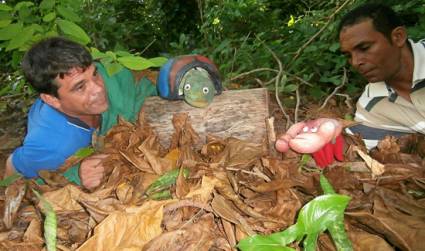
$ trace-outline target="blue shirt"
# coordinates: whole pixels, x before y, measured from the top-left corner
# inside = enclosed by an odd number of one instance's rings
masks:
[[[58,111],[38,98],[32,106],[28,115],[28,121],[27,134],[21,147],[14,150],[12,157],[12,162],[17,172],[21,173],[28,178],[32,178],[38,176],[38,171],[42,170],[56,170],[68,157],[72,155],[80,148],[89,146],[91,144],[92,134],[95,129],[89,127],[78,119],[70,117]]]
[[[16,170],[18,172],[29,178],[37,177],[40,170],[56,170],[63,164],[65,160],[71,156],[79,149],[91,145],[92,135],[95,129],[89,127],[83,122],[76,118],[70,117],[56,110],[48,104],[44,103],[41,99],[37,99],[30,109],[28,117],[28,125],[27,134],[21,147],[14,150],[12,157],[12,163]],[[137,119],[137,115],[144,101],[147,96],[157,95],[156,87],[146,78],[142,78],[136,85],[132,74],[128,69],[124,68],[119,72],[111,76],[106,73],[106,69],[100,64],[96,64],[99,73],[103,78],[108,97],[108,110],[102,113],[102,123],[98,134],[103,135],[113,126],[117,123],[117,117],[120,116],[128,121],[133,122]]]

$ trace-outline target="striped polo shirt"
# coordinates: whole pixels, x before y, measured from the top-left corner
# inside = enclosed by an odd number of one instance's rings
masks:
[[[412,48],[414,59],[414,66],[412,88],[410,95],[412,103],[400,96],[388,85],[384,82],[370,83],[366,86],[365,90],[357,102],[357,109],[355,115],[355,120],[361,123],[362,128],[360,133],[363,137],[368,148],[376,146],[377,142],[386,134],[397,136],[397,134],[412,133],[420,133],[425,134],[425,39],[415,43],[409,39]],[[352,133],[357,131],[351,130]],[[346,130],[350,133],[350,129]]]

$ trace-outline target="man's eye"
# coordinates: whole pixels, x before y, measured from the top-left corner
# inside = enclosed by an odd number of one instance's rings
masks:
[[[85,86],[83,85],[79,85],[75,87],[77,88],[73,89],[78,92],[79,92],[83,91]]]
[[[369,46],[363,46],[359,48],[361,51],[366,51],[371,47]]]

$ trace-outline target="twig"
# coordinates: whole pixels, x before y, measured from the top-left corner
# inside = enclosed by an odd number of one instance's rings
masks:
[[[257,72],[268,71],[274,72],[278,72],[279,71],[271,68],[259,68],[257,69],[256,69],[246,72],[240,74],[230,79],[230,81],[234,81],[235,80],[246,76]]]
[[[347,94],[338,93],[334,94],[337,96],[341,96],[345,98],[345,101],[344,101],[348,108],[351,110],[353,109],[353,107],[351,103],[352,98]]]
[[[344,86],[346,82],[347,78],[347,73],[345,67],[343,69],[344,74],[343,72],[343,77],[341,85],[337,86],[330,95],[326,98],[324,102],[318,110],[319,111],[323,109],[327,104],[330,99],[338,92],[338,90]]]
[[[344,8],[351,0],[346,0],[340,7],[335,10],[333,14],[329,16],[328,20],[325,25],[308,40],[304,45],[299,48],[294,56],[291,60],[290,65],[301,55],[301,52],[321,34],[329,24],[330,22],[336,14]]]
[[[297,85],[296,92],[296,104],[294,114],[294,123],[297,123],[298,121],[298,114],[300,103],[300,99],[299,88]]]
[[[156,40],[156,38],[154,38],[140,53],[140,55],[144,55],[143,54]]]
[[[275,97],[278,104],[282,112],[286,119],[286,127],[284,128],[288,129],[290,124],[292,124],[292,122],[289,116],[286,112],[279,98],[279,93],[278,89],[280,81],[285,82],[286,82],[286,78],[281,78],[283,71],[283,67],[282,63],[273,50],[271,50],[257,35],[257,39],[259,39],[268,51],[272,54],[273,58],[277,61],[279,68],[279,70],[276,77],[275,86]],[[285,84],[284,82],[283,87]]]

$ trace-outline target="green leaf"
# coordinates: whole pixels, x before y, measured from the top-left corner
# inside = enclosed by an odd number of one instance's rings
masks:
[[[337,42],[333,43],[329,48],[330,51],[332,52],[336,52],[340,47],[339,43]]]
[[[12,20],[8,19],[4,20],[0,20],[0,28],[3,28],[7,26],[11,23]]]
[[[13,38],[19,34],[21,32],[22,32],[23,27],[22,23],[16,23],[8,25],[4,28],[0,29],[0,41],[3,40],[9,40]]]
[[[77,39],[85,45],[89,43],[91,40],[90,38],[82,28],[76,24],[72,22],[65,20],[58,19],[60,20],[56,20],[56,22],[64,34],[68,35]]]
[[[34,28],[30,26],[31,27],[25,27],[19,35],[10,40],[9,44],[6,49],[6,51],[8,51],[22,47],[24,44],[31,40],[32,36],[34,32]]]
[[[142,70],[146,69],[150,67],[154,67],[156,65],[149,60],[139,56],[127,56],[125,57],[121,57],[117,59],[119,63],[123,64],[126,67],[133,70]]]
[[[93,147],[83,147],[85,148],[81,148],[73,155],[76,157],[80,158],[84,158],[89,156],[93,154],[95,151]]]
[[[7,177],[0,181],[0,186],[6,187],[13,183],[17,180],[23,177],[22,175],[18,173],[15,173]]]
[[[239,242],[238,246],[242,251],[261,250],[285,250],[286,246],[295,240],[300,240],[307,236],[304,242],[305,250],[315,250],[317,236],[334,223],[335,219],[340,219],[341,214],[343,215],[344,211],[348,204],[351,198],[345,195],[333,194],[329,194],[319,196],[304,205],[299,214],[296,223],[288,228],[284,231],[267,236],[256,235],[244,239]]]
[[[132,54],[126,51],[115,51],[115,54],[120,57],[131,56],[132,56]]]
[[[81,18],[72,10],[60,5],[55,9],[57,10],[59,15],[60,15],[64,18],[70,21],[78,23],[79,22],[81,22]]]
[[[167,58],[163,57],[156,57],[154,58],[150,58],[149,61],[150,61],[155,65],[152,67],[160,67],[165,64],[168,60]]]
[[[0,6],[0,11],[10,11],[14,9],[12,8],[6,4],[5,3],[1,3]]]
[[[41,25],[37,24],[32,24],[28,27],[31,27],[34,31],[35,32],[43,33],[44,31],[43,27]]]
[[[34,3],[32,2],[26,1],[22,1],[24,2],[20,2],[13,8],[17,11],[21,10],[20,9],[24,7],[28,8],[29,7],[34,6]]]
[[[37,197],[40,201],[42,206],[41,207],[42,211],[45,216],[44,223],[44,234],[46,246],[47,251],[56,251],[57,235],[57,217],[55,212],[53,208],[49,202],[37,191],[33,189],[32,190]]]
[[[51,10],[53,8],[55,4],[55,0],[43,0],[40,4],[40,6],[39,4],[40,9],[47,10]]]
[[[104,53],[99,51],[97,48],[91,47],[90,50],[91,50],[91,54],[94,59],[99,59],[107,57],[108,56]]]
[[[297,85],[293,84],[288,84],[290,85],[285,85],[283,89],[283,92],[290,93],[295,91],[298,87]]]
[[[56,14],[55,12],[51,12],[49,13],[43,17],[43,21],[46,22],[50,22],[54,19],[56,18]]]
[[[12,14],[6,11],[1,11],[0,9],[0,20],[10,20],[14,17],[11,15]]]
[[[119,63],[113,62],[109,63],[104,64],[105,67],[109,76],[111,76],[122,70],[123,67]]]
[[[106,54],[106,55],[112,59],[114,62],[116,59],[116,54],[115,53],[111,51],[107,51]]]

